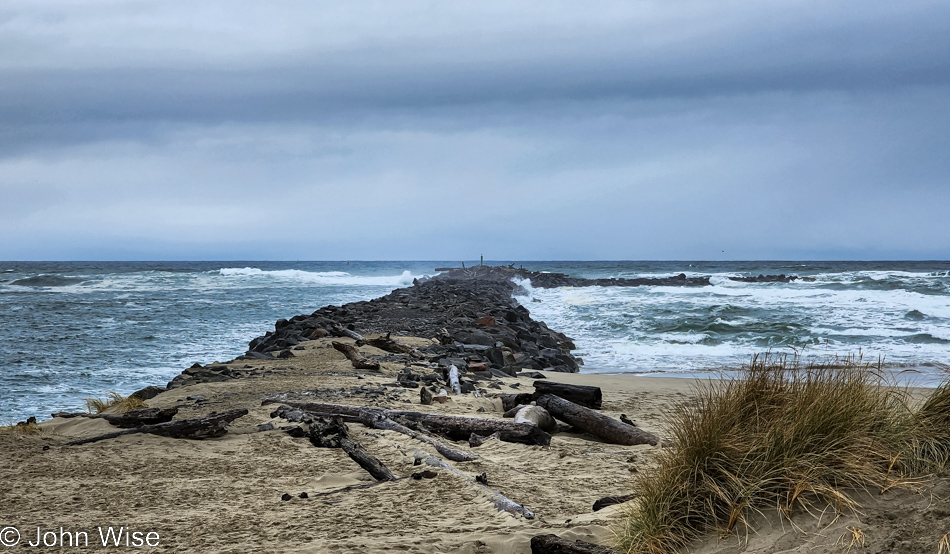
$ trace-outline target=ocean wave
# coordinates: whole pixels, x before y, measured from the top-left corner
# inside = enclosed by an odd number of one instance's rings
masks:
[[[266,278],[331,286],[368,286],[397,287],[411,285],[416,276],[407,270],[396,276],[356,276],[349,273],[340,271],[314,272],[294,269],[280,270],[264,270],[252,267],[242,268],[221,268],[218,273],[223,277],[239,277]]]
[[[31,277],[15,280],[9,283],[10,285],[36,287],[61,287],[81,283],[84,279],[62,277],[55,275],[48,275],[42,274]]]

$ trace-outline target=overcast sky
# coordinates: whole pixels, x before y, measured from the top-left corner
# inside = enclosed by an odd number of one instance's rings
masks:
[[[4,0],[0,5],[0,259],[311,259],[598,259],[950,259],[950,2],[818,1],[493,2],[135,1]]]

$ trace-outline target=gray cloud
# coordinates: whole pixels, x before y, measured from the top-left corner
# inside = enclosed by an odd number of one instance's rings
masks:
[[[0,13],[0,258],[149,258],[450,259],[482,250],[496,258],[626,258],[948,257],[950,226],[941,212],[949,204],[950,52],[950,8],[935,2],[882,3],[674,3],[551,4],[542,12],[530,3],[480,3],[476,5],[279,3],[264,10],[251,3],[99,2],[9,3]]]

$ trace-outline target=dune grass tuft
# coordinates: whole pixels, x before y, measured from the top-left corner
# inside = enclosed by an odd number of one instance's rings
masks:
[[[146,403],[137,397],[131,396],[125,397],[114,391],[109,391],[107,399],[91,398],[86,399],[87,410],[91,413],[101,413],[107,410],[113,413],[124,413],[136,409],[148,407]]]
[[[10,433],[26,435],[38,435],[41,431],[37,424],[35,417],[30,417],[27,421],[22,421],[12,425],[0,426],[0,433]]]
[[[945,467],[950,456],[950,382],[940,387],[915,410],[911,409],[909,392],[884,378],[879,366],[863,365],[854,357],[826,365],[800,367],[796,361],[754,358],[737,378],[708,382],[698,388],[693,404],[680,406],[670,416],[670,430],[673,447],[659,454],[657,468],[638,477],[635,484],[639,499],[619,530],[619,547],[627,553],[666,554],[676,552],[712,530],[725,535],[749,533],[753,515],[777,508],[787,518],[797,511],[821,513],[829,507],[839,514],[859,507],[848,491],[884,489],[910,482],[911,476]]]

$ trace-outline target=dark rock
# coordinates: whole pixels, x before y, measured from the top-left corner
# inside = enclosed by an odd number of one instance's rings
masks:
[[[499,368],[506,366],[504,354],[502,350],[498,348],[493,348],[486,351],[486,356],[491,364]]]
[[[458,341],[464,344],[468,344],[488,346],[494,346],[496,341],[491,334],[475,329],[461,329],[452,334]]]
[[[522,372],[519,376],[535,379],[548,379],[543,373],[536,371],[531,371],[529,372]]]
[[[167,389],[161,387],[153,386],[148,386],[144,388],[134,392],[130,396],[130,398],[136,398],[143,401],[149,400],[166,391]]]
[[[285,493],[281,496],[281,500],[284,501],[288,501],[292,499],[292,497],[290,494],[286,493]]]

